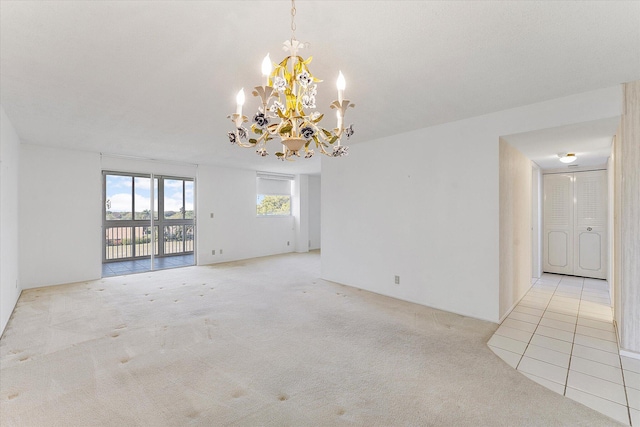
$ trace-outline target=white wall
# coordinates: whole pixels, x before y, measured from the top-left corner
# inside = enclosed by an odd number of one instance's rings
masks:
[[[498,151],[497,136],[479,134],[479,129],[472,122],[443,125],[366,143],[351,145],[349,157],[322,160],[322,278],[402,299],[483,319],[497,320],[498,306]],[[400,285],[393,284],[395,275],[400,276]]]
[[[505,318],[525,294],[531,286],[532,268],[532,223],[531,219],[532,209],[532,162],[520,152],[500,137],[500,181],[499,185],[500,207],[499,227],[500,235],[500,287],[499,291],[500,297],[499,314],[501,320]]]
[[[608,239],[607,246],[607,258],[608,262],[607,269],[607,279],[609,286],[610,298],[614,307],[618,306],[616,303],[615,280],[616,263],[615,258],[615,249],[614,242],[616,238],[615,227],[615,161],[614,162],[616,138],[615,135],[612,144],[611,154],[607,161],[607,213],[608,231],[607,235]],[[614,317],[619,314],[614,308]],[[616,134],[620,135],[620,129],[618,129]],[[616,316],[615,320],[619,323],[619,320]]]
[[[531,161],[532,169],[531,206],[531,215],[532,263],[532,278],[540,278],[542,274],[542,235],[541,231],[542,223],[542,172],[539,166]]]
[[[164,162],[139,158],[126,157],[103,154],[101,157],[101,171],[108,171],[132,173],[139,173],[161,175],[186,178],[196,178],[197,165],[193,164]]]
[[[18,252],[19,244],[18,188],[19,182],[19,156],[20,142],[14,128],[1,105],[0,107],[0,239],[0,336],[2,335],[20,294],[22,288],[19,279],[19,256]]]
[[[294,217],[257,217],[256,212],[256,171],[199,165],[197,175],[197,264],[208,264],[292,252],[295,244]],[[212,255],[212,250],[216,250],[216,255]]]
[[[620,304],[615,306],[616,318],[619,319],[618,328],[620,339],[620,353],[640,359],[640,261],[640,176],[640,80],[625,84],[624,109],[620,130],[620,136],[615,145],[616,186],[617,194],[615,222],[617,222],[615,237],[618,241],[614,247],[618,270],[616,276],[616,302]]]
[[[100,154],[51,148],[22,143],[20,154],[20,182],[19,191],[20,277],[23,288],[30,288],[101,278],[101,216],[102,209]]]
[[[196,178],[196,220],[197,234],[196,263],[207,264],[291,252],[295,249],[295,230],[294,217],[259,218],[256,214],[256,171],[206,166],[200,166],[121,157],[23,144],[20,153],[20,167],[19,208],[21,217],[20,228],[20,270],[23,287],[28,288],[95,279],[101,277],[102,211],[102,170],[149,173]]]
[[[617,86],[428,128],[350,146],[349,157],[322,160],[322,278],[402,299],[494,322],[499,320],[499,136],[617,116],[621,114],[621,88]],[[400,285],[394,285],[394,275],[400,275]]]
[[[314,250],[321,248],[321,176],[310,175],[308,184],[309,192],[309,238],[310,242],[309,249]]]
[[[291,204],[292,214],[294,218],[295,238],[295,251],[299,253],[309,252],[309,179],[308,175],[296,175],[293,187]]]

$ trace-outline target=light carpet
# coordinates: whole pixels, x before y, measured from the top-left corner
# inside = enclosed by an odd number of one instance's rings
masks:
[[[317,253],[293,254],[222,264],[160,271],[24,291],[0,343],[0,426],[15,426],[385,426],[616,426],[616,421],[530,381],[494,355],[486,344],[498,325],[413,304],[320,280],[320,257]]]

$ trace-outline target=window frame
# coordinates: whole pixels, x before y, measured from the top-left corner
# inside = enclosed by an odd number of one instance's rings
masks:
[[[293,200],[293,190],[294,176],[292,175],[278,174],[262,172],[256,172],[256,216],[259,218],[281,218],[293,216],[292,208]],[[258,210],[261,202],[260,198],[271,197],[279,197],[277,196],[288,197],[289,207],[288,213],[271,213],[261,214]],[[268,192],[260,192],[261,180],[284,181],[288,182],[289,193],[285,194],[280,193],[276,194],[272,194]]]
[[[180,177],[170,176],[158,176],[159,181],[158,188],[158,193],[162,192],[162,200],[163,204],[162,209],[163,214],[165,213],[164,206],[165,195],[164,190],[164,185],[166,180],[178,181],[182,181],[182,218],[167,218],[163,216],[163,221],[170,221],[168,222],[187,220],[195,220],[195,200],[191,200],[194,205],[193,214],[193,218],[186,218],[187,209],[186,208],[186,182],[192,182],[194,193],[195,191],[195,179],[191,178]]]
[[[102,220],[104,237],[102,242],[103,252],[102,263],[115,262],[126,260],[133,260],[150,255],[148,253],[138,254],[136,249],[138,234],[138,229],[153,225],[155,233],[155,243],[151,242],[153,247],[154,257],[163,257],[178,254],[187,254],[195,252],[196,227],[195,194],[196,189],[195,178],[116,171],[102,170]],[[131,189],[130,194],[131,200],[131,219],[107,219],[107,176],[118,176],[131,179]],[[153,185],[155,193],[154,200],[157,205],[152,207],[153,211],[148,219],[136,219],[135,205],[136,189],[136,178],[145,178],[150,179],[153,175]],[[171,180],[182,181],[182,206],[183,210],[181,218],[164,218],[164,180]],[[106,230],[112,228],[131,229],[123,232],[127,235],[121,240],[128,239],[131,249],[122,248],[126,252],[130,252],[132,256],[125,256],[107,257],[107,243]],[[174,251],[170,244],[167,251],[166,232],[168,228],[172,230],[181,229],[180,238],[168,240],[182,242],[182,249]],[[193,186],[193,211],[192,218],[186,218],[186,182],[191,182]]]

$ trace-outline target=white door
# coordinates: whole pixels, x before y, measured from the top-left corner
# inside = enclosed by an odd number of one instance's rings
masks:
[[[581,276],[606,279],[605,261],[607,216],[606,199],[607,186],[606,181],[606,171],[575,172],[574,189],[575,208],[574,213],[574,274]]]
[[[560,174],[544,175],[543,260],[543,270],[546,272],[604,279],[606,275],[606,190],[606,171],[591,171]]]
[[[573,197],[573,174],[554,174],[552,175],[544,175],[543,184],[544,188],[543,245],[543,271],[561,274],[573,274],[573,224],[574,218],[572,205]]]

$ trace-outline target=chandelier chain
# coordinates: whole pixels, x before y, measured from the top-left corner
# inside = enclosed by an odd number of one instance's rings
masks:
[[[291,10],[291,24],[292,36],[291,41],[296,40],[295,35],[296,26],[295,21],[296,9],[295,4],[295,0],[292,0],[291,5],[292,3]]]

